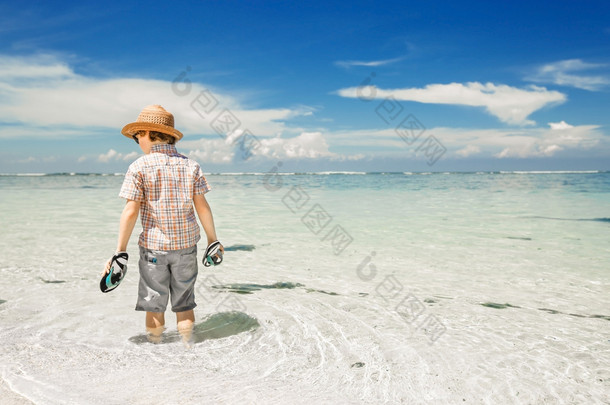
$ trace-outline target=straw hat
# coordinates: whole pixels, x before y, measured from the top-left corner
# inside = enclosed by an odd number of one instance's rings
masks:
[[[121,133],[127,137],[131,138],[135,132],[143,130],[149,130],[164,133],[172,136],[179,140],[183,137],[182,133],[174,128],[174,118],[172,114],[159,105],[149,105],[142,110],[136,121],[123,127]]]

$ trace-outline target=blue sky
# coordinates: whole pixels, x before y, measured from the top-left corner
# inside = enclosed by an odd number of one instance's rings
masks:
[[[0,8],[0,172],[121,172],[141,153],[135,143],[120,135],[121,126],[133,121],[145,105],[160,104],[175,115],[176,125],[185,135],[177,149],[199,161],[206,172],[266,171],[281,161],[283,171],[298,171],[610,170],[610,5],[603,1],[571,2],[350,2],[210,1],[176,2],[21,2],[0,2]]]

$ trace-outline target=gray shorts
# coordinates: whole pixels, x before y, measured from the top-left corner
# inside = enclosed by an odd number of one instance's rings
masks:
[[[165,312],[169,298],[171,298],[172,312],[180,312],[190,310],[196,307],[194,295],[194,287],[198,272],[197,253],[197,245],[184,249],[168,251],[151,250],[140,246],[139,270],[140,274],[138,297],[136,311]]]

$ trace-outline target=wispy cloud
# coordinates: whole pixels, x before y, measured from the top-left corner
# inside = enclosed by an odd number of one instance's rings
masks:
[[[365,86],[340,89],[335,93],[343,97],[357,98],[364,94],[369,98],[383,98],[392,97],[397,100],[412,101],[423,103],[460,105],[482,107],[489,113],[495,116],[503,122],[510,124],[525,125],[531,125],[535,123],[528,119],[529,115],[547,105],[564,102],[567,96],[557,91],[550,91],[543,87],[532,86],[522,89],[505,85],[489,83],[469,82],[470,83],[430,84],[423,88],[381,89],[375,86]]]
[[[172,91],[172,82],[131,78],[102,79],[87,77],[75,73],[67,63],[51,55],[41,55],[22,58],[0,56],[0,88],[4,96],[0,102],[0,138],[35,138],[62,139],[84,137],[110,130],[118,132],[123,125],[134,120],[143,106],[154,103],[160,103],[175,115],[177,126],[186,136],[180,143],[183,152],[208,163],[231,163],[239,151],[231,136],[224,139],[214,132],[210,123],[219,112],[225,109],[231,112],[241,124],[240,129],[247,129],[259,139],[259,146],[251,150],[252,159],[319,159],[341,160],[358,159],[359,155],[342,155],[331,152],[323,132],[306,131],[301,128],[285,125],[288,120],[300,116],[312,116],[314,109],[307,106],[299,106],[292,108],[248,109],[236,98],[193,82],[189,96],[181,96]],[[130,161],[138,157],[136,152],[122,153],[114,149],[110,149],[103,153],[91,156],[84,155],[78,158],[78,163],[95,162],[105,164]],[[218,102],[217,112],[204,118],[192,106],[193,102],[204,90]]]
[[[19,159],[18,158],[17,163],[25,164],[38,163],[36,162],[51,163],[55,162],[59,159],[57,157],[53,155],[48,155],[50,156],[46,156],[36,157],[30,156],[27,158],[23,159]]]
[[[383,60],[367,61],[359,61],[355,60],[341,61],[337,61],[333,63],[336,65],[345,68],[349,68],[355,66],[375,67],[380,66],[391,64],[400,61],[405,58],[401,57],[397,58]]]
[[[580,59],[570,59],[547,64],[540,66],[531,74],[526,77],[526,80],[538,83],[549,83],[564,86],[572,87],[592,91],[598,91],[606,86],[610,85],[610,77],[608,74],[604,75],[596,75],[586,74],[585,72],[607,68],[609,65],[603,64],[586,63]]]
[[[456,155],[463,158],[470,157],[470,156],[480,154],[481,150],[482,149],[478,146],[474,145],[467,145],[467,146],[463,148],[456,151],[455,154]]]
[[[189,95],[181,95],[172,91],[172,83],[168,81],[133,78],[96,78],[76,74],[69,65],[59,58],[51,55],[36,55],[25,57],[0,56],[0,110],[0,137],[18,134],[23,138],[49,138],[61,132],[62,136],[84,137],[95,131],[112,129],[118,132],[123,125],[134,120],[143,107],[150,104],[161,104],[175,115],[177,126],[186,136],[216,134],[210,126],[212,116],[205,120],[191,106],[195,98],[206,89],[218,103],[218,112],[226,108],[240,121],[242,128],[247,128],[256,135],[273,136],[279,133],[297,135],[303,129],[287,126],[286,122],[297,116],[310,114],[311,110],[304,107],[290,108],[252,109],[245,107],[238,98],[193,82]]]
[[[52,55],[46,54],[40,54],[35,56],[17,57],[4,56],[0,57],[0,75],[3,83],[17,79],[23,79],[32,80],[43,79],[47,80],[52,79],[61,79],[74,78],[76,75],[66,63],[60,61]]]

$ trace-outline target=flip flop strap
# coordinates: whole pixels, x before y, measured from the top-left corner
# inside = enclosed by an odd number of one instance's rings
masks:
[[[205,267],[211,267],[212,264],[208,262],[208,257],[210,253],[210,251],[220,244],[220,243],[218,240],[213,242],[206,248],[203,259],[203,263]]]
[[[214,241],[216,242],[213,242],[208,246],[207,247],[204,254],[204,257],[206,257],[208,256],[210,251],[215,247],[221,243],[218,241]]]
[[[112,257],[112,262],[116,262],[116,263],[119,267],[120,271],[123,272],[126,266],[128,260],[128,256],[127,252],[120,252],[116,254]]]

